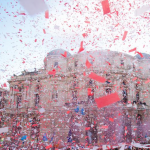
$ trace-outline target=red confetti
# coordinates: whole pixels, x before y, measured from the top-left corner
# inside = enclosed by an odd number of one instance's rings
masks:
[[[54,68],[53,70],[48,72],[49,75],[55,75],[56,74],[56,70]]]
[[[88,96],[91,96],[95,94],[93,93],[91,88],[88,88]]]
[[[131,80],[134,81],[138,78],[136,77],[135,77]]]
[[[87,58],[86,63],[86,67],[89,68],[93,65],[88,61],[88,60]]]
[[[78,52],[79,53],[84,50],[83,45],[83,41],[81,41],[80,48]]]
[[[83,33],[82,35],[84,38],[88,36],[88,34],[87,33]]]
[[[60,54],[64,57],[67,57],[67,52],[65,50],[64,54]]]
[[[45,18],[48,19],[49,19],[49,11],[47,11],[49,10],[45,11]]]
[[[68,110],[67,113],[68,114],[71,112]]]
[[[44,30],[43,28],[43,33],[46,34],[45,28]]]
[[[24,64],[25,63],[24,59],[22,63]]]
[[[44,43],[44,38],[42,41],[42,46]]]
[[[108,0],[105,0],[101,2],[103,10],[103,13],[104,15],[110,12],[110,9]]]
[[[114,122],[114,119],[113,118],[109,118],[109,121]]]
[[[52,147],[51,143],[50,145],[45,147],[47,149],[52,148]]]
[[[124,31],[124,34],[122,40],[125,40],[126,37],[128,32],[126,31]]]
[[[111,65],[107,60],[106,63],[108,63],[111,67]]]
[[[85,23],[90,23],[90,21],[85,21]]]
[[[143,57],[142,53],[138,52],[135,53],[137,53],[142,57]]]
[[[112,104],[120,100],[120,99],[117,93],[113,93],[111,94],[110,94],[106,96],[98,98],[95,99],[95,100],[97,104],[98,108],[101,108]]]
[[[104,82],[107,80],[103,77],[99,76],[93,72],[89,74],[89,78],[90,78],[99,82],[105,83]]]
[[[6,82],[5,84],[4,82],[3,87],[7,87]]]
[[[19,121],[17,124],[17,128],[20,124],[20,123]]]
[[[90,130],[90,127],[86,127],[85,130]]]
[[[136,48],[132,49],[128,51],[130,52],[136,51]]]
[[[103,126],[100,128],[107,129],[108,129],[108,126]]]
[[[35,39],[35,42],[37,42],[37,39]]]
[[[19,13],[19,15],[27,15],[24,13]]]
[[[146,80],[148,81],[145,81],[146,84],[150,82],[150,79]]]

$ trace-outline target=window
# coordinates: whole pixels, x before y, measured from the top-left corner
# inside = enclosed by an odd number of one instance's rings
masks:
[[[17,98],[17,107],[18,109],[21,105],[22,100],[22,96],[20,95],[18,95]]]
[[[72,91],[72,100],[75,100],[73,101],[77,100],[77,91]]]
[[[40,87],[39,85],[36,85],[35,90],[37,93],[39,91]]]
[[[123,80],[122,84],[125,85],[127,84],[126,80]]]
[[[68,71],[72,71],[72,69],[69,65],[68,70]]]
[[[140,94],[139,96],[139,91],[136,91],[136,101],[139,102]]]
[[[110,73],[108,73],[107,72],[106,77],[110,76]]]
[[[106,94],[109,95],[107,94],[111,94],[111,89],[109,88],[106,89]]]
[[[78,86],[78,82],[77,81],[73,81],[73,88],[76,88]]]
[[[78,61],[76,60],[74,64],[75,67],[79,66],[78,65]]]
[[[58,68],[58,62],[55,62],[54,64],[54,68]]]
[[[122,93],[123,97],[123,102],[126,103],[127,103],[128,100],[127,95],[127,89],[123,89]]]
[[[39,103],[40,99],[39,94],[35,94],[35,107],[37,107]]]
[[[95,61],[91,58],[90,58],[87,60],[91,63],[89,64],[93,64],[93,61]]]
[[[133,68],[135,71],[135,64],[133,62]]]
[[[90,78],[89,82],[89,86],[93,85],[93,82]]]
[[[141,114],[137,114],[136,120],[137,124],[137,132],[136,130],[137,138],[138,138],[137,141],[141,141],[141,140],[143,136],[143,130],[142,119],[142,115]]]
[[[94,89],[88,88],[88,102],[94,102]]]
[[[0,109],[3,109],[4,107],[4,103],[5,99],[3,98],[1,98],[0,101]]]
[[[109,84],[111,83],[109,78],[108,80],[107,78],[106,83]]]
[[[18,87],[19,92],[23,91],[22,90],[22,88],[20,87]]]
[[[55,89],[53,89],[52,95],[52,99],[53,101],[57,101],[58,99],[58,91]]]
[[[2,91],[0,91],[0,96],[2,96]]]
[[[121,66],[124,66],[124,60],[121,60]]]

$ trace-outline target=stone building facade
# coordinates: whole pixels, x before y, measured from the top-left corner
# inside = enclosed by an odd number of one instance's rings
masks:
[[[31,139],[37,142],[38,141],[43,140],[45,133],[48,140],[59,145],[63,141],[64,143],[71,142],[90,145],[97,144],[101,145],[106,144],[114,145],[121,142],[131,143],[133,139],[141,142],[145,142],[145,135],[150,136],[149,125],[148,127],[149,122],[150,90],[150,83],[149,78],[150,69],[148,64],[150,64],[150,59],[141,59],[122,53],[107,50],[103,51],[95,51],[83,52],[73,55],[68,52],[66,57],[62,56],[67,52],[61,49],[57,49],[48,53],[44,60],[44,69],[36,70],[32,72],[23,71],[21,75],[12,77],[9,81],[10,87],[9,103],[8,104],[5,112],[8,118],[7,124],[10,128],[9,134],[12,141],[19,136],[27,135]],[[117,92],[120,98],[120,101],[116,103],[100,109],[97,106],[95,102],[95,98],[102,97],[115,92]],[[104,77],[106,80],[105,84],[93,80],[88,77],[90,72],[93,72],[100,76]],[[87,67],[87,62],[90,63],[90,67]],[[41,110],[45,110],[42,113]]]

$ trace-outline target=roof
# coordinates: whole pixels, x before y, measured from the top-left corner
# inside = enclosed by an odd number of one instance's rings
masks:
[[[71,56],[71,54],[70,53],[62,49],[57,49],[50,51],[47,55],[47,56],[56,55],[57,55],[57,56],[65,53],[66,52],[67,52],[67,57]]]
[[[138,59],[150,59],[150,55],[146,53],[142,53],[143,57],[142,57],[138,54],[134,56]]]

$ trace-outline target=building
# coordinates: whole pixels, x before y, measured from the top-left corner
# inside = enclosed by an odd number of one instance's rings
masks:
[[[3,88],[0,88],[0,128],[4,128],[2,127],[6,126],[7,116],[5,114],[5,109],[8,105],[9,95],[9,91]],[[3,138],[3,135],[0,135],[0,139]]]
[[[9,134],[12,142],[21,136],[27,135],[28,139],[37,143],[42,140],[46,141],[48,140],[54,143],[54,145],[58,147],[64,143],[71,142],[83,145],[91,145],[95,144],[100,146],[104,144],[116,145],[121,142],[131,143],[133,139],[139,142],[146,142],[145,136],[150,136],[149,118],[150,94],[150,82],[149,78],[150,68],[150,59],[146,57],[141,58],[135,57],[122,53],[107,50],[103,51],[97,51],[83,52],[73,55],[61,49],[56,49],[48,53],[44,60],[44,69],[36,70],[32,72],[23,71],[21,75],[17,76],[14,76],[8,81],[10,85],[10,97],[9,102],[6,108],[6,114],[9,119],[7,124],[10,128]],[[121,101],[100,109],[95,102],[95,98],[102,97],[115,92],[117,92]],[[93,72],[107,79],[105,83],[95,81],[88,77],[90,72]]]

